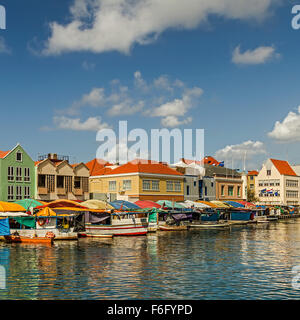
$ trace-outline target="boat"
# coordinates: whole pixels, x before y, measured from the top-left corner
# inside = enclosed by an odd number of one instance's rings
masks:
[[[112,210],[111,212],[106,211],[98,212],[90,212],[85,215],[85,233],[89,235],[102,235],[125,236],[129,236],[146,235],[148,231],[148,212],[141,212],[119,211]]]
[[[178,225],[180,226],[174,225],[170,225],[164,224],[166,225],[159,225],[159,230],[164,231],[184,231],[188,229],[188,226],[186,225]]]
[[[78,234],[79,236],[80,237],[85,237],[100,238],[113,238],[113,235],[105,234],[94,234],[86,233],[83,232]]]
[[[270,221],[277,221],[279,218],[275,216],[267,216],[267,220]]]
[[[54,240],[54,237],[27,237],[16,235],[7,235],[9,236],[4,236],[6,242],[15,243],[25,243],[38,244],[42,243],[47,244],[52,244]]]
[[[198,228],[202,229],[219,228],[225,228],[230,227],[230,224],[225,222],[223,223],[201,223],[193,224],[188,225],[188,228]]]

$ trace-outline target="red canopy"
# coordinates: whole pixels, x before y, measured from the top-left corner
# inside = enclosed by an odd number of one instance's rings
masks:
[[[81,205],[77,202],[69,200],[56,200],[42,206],[38,206],[35,208],[39,209],[46,208],[46,207],[51,208],[60,208],[64,207],[71,208],[78,208],[85,209],[87,208]]]
[[[246,207],[247,208],[251,207],[255,207],[256,205],[252,203],[245,201],[235,201],[239,203],[240,203]]]
[[[158,203],[148,200],[139,200],[134,203],[139,206],[141,208],[161,208],[161,205],[157,204]]]

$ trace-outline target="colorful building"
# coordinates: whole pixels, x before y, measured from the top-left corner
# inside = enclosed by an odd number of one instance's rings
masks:
[[[22,147],[19,143],[18,145],[11,150],[7,151],[0,151],[0,179],[1,183],[0,188],[0,201],[14,201],[24,199],[34,198],[35,190],[35,175],[34,162],[31,158]]]
[[[106,199],[111,201],[115,199],[120,200],[136,201],[139,200],[149,200],[156,201],[160,200],[183,201],[184,199],[184,175],[169,167],[167,164],[159,162],[155,162],[148,160],[134,160],[123,165],[117,166],[105,166],[99,170],[97,175],[90,176],[90,187],[91,197],[98,199],[102,199],[106,197]]]
[[[48,154],[48,155],[40,157],[39,161],[35,162],[36,185],[37,187],[35,197],[37,200],[50,201],[61,199],[76,200],[80,200],[84,201],[89,199],[89,179],[90,173],[88,168],[84,163],[72,164],[69,163],[69,158],[65,156],[57,156],[57,154]]]
[[[268,159],[263,165],[256,178],[255,190],[260,204],[275,205],[299,205],[299,196],[300,178],[287,161],[272,159]]]
[[[254,170],[250,171],[248,171],[247,178],[247,189],[254,192],[255,194],[255,189],[256,179],[259,173],[258,171]]]

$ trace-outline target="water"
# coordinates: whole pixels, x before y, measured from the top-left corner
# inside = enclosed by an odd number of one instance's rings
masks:
[[[291,271],[294,266],[300,265],[300,219],[265,224],[233,227],[229,230],[197,230],[185,232],[162,232],[140,237],[129,237],[109,239],[82,239],[70,242],[55,242],[54,246],[0,243],[0,265],[4,266],[6,273],[6,289],[0,289],[0,299],[169,299],[300,299],[300,290],[293,289],[291,282],[294,276]]]

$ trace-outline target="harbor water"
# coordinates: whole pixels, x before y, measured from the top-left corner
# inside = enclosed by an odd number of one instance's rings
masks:
[[[112,239],[80,239],[76,241],[69,241],[56,242],[52,245],[12,244],[0,243],[0,266],[5,278],[0,289],[0,299],[139,299],[300,299],[300,293],[291,282],[296,275],[292,273],[292,268],[300,265],[300,219],[289,219],[267,224],[240,226],[234,226],[227,230],[201,230],[170,232],[161,232],[138,237],[116,237]]]

